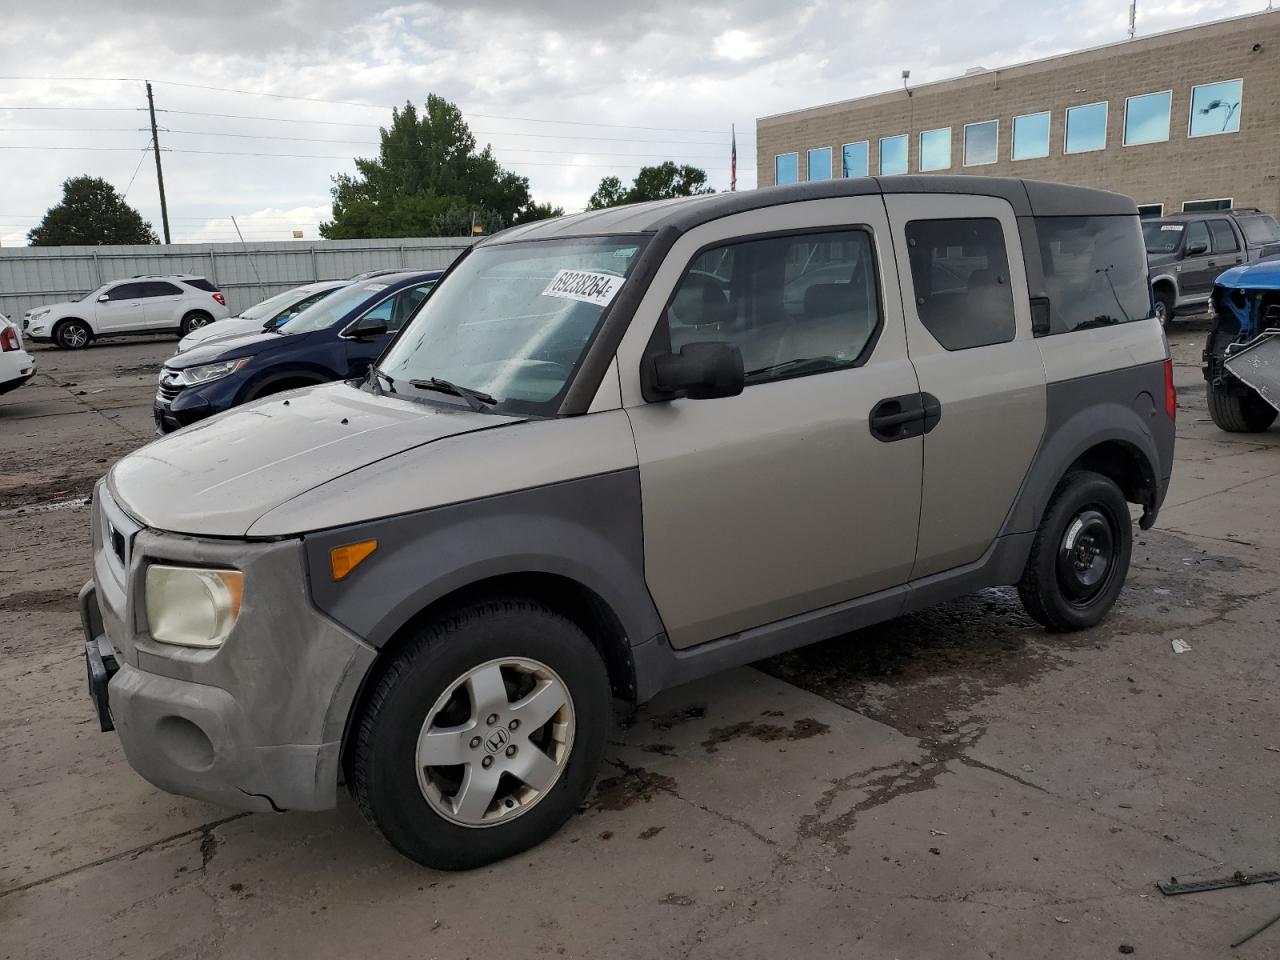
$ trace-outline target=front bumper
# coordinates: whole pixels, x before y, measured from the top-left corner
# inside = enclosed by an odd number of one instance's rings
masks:
[[[246,810],[327,809],[335,805],[343,731],[359,685],[373,659],[374,650],[315,610],[311,603],[300,541],[261,543],[198,540],[139,528],[116,506],[101,483],[94,497],[94,579],[82,590],[82,617],[92,690],[103,689],[100,721],[117,729],[128,761],[140,775],[163,790]],[[240,616],[224,645],[214,651],[165,646],[149,638],[141,592],[146,566],[153,561],[236,568],[245,572],[246,590]],[[104,659],[105,687],[93,679],[96,654]],[[108,654],[117,664],[113,673],[107,663]]]

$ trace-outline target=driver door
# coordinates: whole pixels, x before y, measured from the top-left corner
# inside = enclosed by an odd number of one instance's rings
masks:
[[[117,285],[106,292],[106,300],[96,302],[94,306],[95,323],[98,335],[106,335],[112,332],[142,329],[145,325],[144,284],[139,282],[131,282]]]
[[[790,204],[728,217],[693,229],[678,240],[655,277],[618,351],[623,401],[633,429],[641,478],[646,579],[674,647],[688,647],[904,584],[914,560],[920,505],[922,442],[920,435],[877,439],[870,422],[872,411],[888,399],[918,396],[915,373],[907,355],[901,307],[884,206],[878,196]],[[646,402],[638,373],[651,337],[677,351],[683,343],[722,340],[739,347],[749,376],[740,396]]]

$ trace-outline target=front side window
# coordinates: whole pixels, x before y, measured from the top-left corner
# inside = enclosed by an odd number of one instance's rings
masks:
[[[1185,235],[1185,250],[1188,256],[1200,256],[1208,252],[1210,248],[1210,236],[1206,222],[1201,220],[1189,222]],[[1194,248],[1198,248],[1196,252],[1192,252]]]
[[[781,185],[798,183],[798,153],[794,152],[775,156],[775,185]]]
[[[842,176],[847,177],[864,177],[869,175],[869,142],[864,140],[859,142],[844,144],[842,148]]]
[[[896,175],[908,173],[908,155],[909,143],[907,135],[900,135],[881,139],[879,143],[879,171],[881,175]]]
[[[1242,105],[1242,79],[1192,86],[1188,135],[1195,137],[1237,132],[1240,128],[1240,116]]]
[[[1005,239],[999,221],[992,218],[910,221],[905,229],[917,313],[923,325],[944,348],[951,351],[1012,341],[1015,335],[1015,317]]]
[[[993,164],[998,160],[998,121],[993,120],[979,123],[967,124],[964,128],[964,166]]]
[[[1037,217],[1035,221],[1042,261],[1046,291],[1050,302],[1050,333],[1055,334],[1149,318],[1152,312],[1143,239],[1156,224],[1141,225],[1136,216]],[[1176,231],[1167,231],[1166,236],[1177,236]]]
[[[145,285],[141,283],[127,283],[116,286],[107,292],[108,300],[113,301],[133,300],[143,298]]]
[[[359,319],[383,320],[387,323],[388,331],[393,332],[400,329],[421,303],[433,284],[428,283],[406,288],[382,301],[362,315]]]
[[[1020,160],[1048,157],[1051,117],[1050,111],[1014,117],[1012,125],[1012,148],[1011,159]]]
[[[949,169],[951,165],[951,130],[950,127],[921,132],[920,137],[919,158],[920,170],[924,172]]]
[[[812,181],[830,179],[832,175],[832,149],[828,147],[809,149],[807,155],[808,179]]]
[[[1106,133],[1108,106],[1107,102],[1100,102],[1068,108],[1066,116],[1065,152],[1069,154],[1102,150],[1106,145]]]
[[[673,353],[693,342],[730,342],[742,353],[747,385],[854,366],[864,359],[880,326],[880,310],[873,244],[868,230],[856,228],[830,232],[761,238],[710,249],[696,257],[674,292],[664,315]]]
[[[1126,146],[1168,141],[1169,135],[1171,104],[1171,91],[1162,92],[1126,98],[1123,141]]]
[[[1212,248],[1214,253],[1230,253],[1239,251],[1239,245],[1234,232],[1228,222],[1223,219],[1215,219],[1208,222],[1212,240]]]
[[[610,304],[615,300],[646,241],[636,236],[602,236],[557,240],[515,242],[476,247],[453,267],[448,280],[429,296],[381,360],[379,370],[391,378],[397,394],[438,399],[442,394],[419,392],[411,382],[438,378],[491,396],[500,412],[554,416]]]

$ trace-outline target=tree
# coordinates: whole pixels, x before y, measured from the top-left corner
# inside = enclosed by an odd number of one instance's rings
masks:
[[[532,203],[527,180],[500,166],[488,145],[477,152],[475,138],[455,105],[433,94],[428,96],[423,114],[407,101],[403,109],[393,109],[391,127],[382,129],[379,156],[375,159],[356,158],[356,175],[339,174],[333,178],[333,219],[319,226],[321,235],[328,239],[470,234],[473,223],[488,233],[524,219],[538,219],[534,210],[550,210]]]
[[[47,211],[41,222],[28,232],[28,242],[33,246],[97,245],[116,244],[155,244],[159,242],[151,226],[135,209],[128,205],[111,184],[102,178],[85,175],[64,180],[62,200]]]
[[[527,208],[519,213],[514,221],[516,225],[562,216],[566,213],[563,208],[546,204],[531,203]]]
[[[714,189],[707,185],[707,175],[705,171],[691,165],[678,165],[670,160],[658,165],[642,167],[629,188],[625,188],[617,176],[604,177],[588,202],[587,210],[595,210],[630,203],[714,193]]]

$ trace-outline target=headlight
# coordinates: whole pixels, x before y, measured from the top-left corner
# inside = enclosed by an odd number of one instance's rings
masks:
[[[233,373],[248,363],[250,358],[241,358],[193,367],[178,371],[180,381],[183,385],[192,386],[209,382],[225,377]]]
[[[50,313],[50,309],[46,309],[33,312],[30,316],[30,320],[33,322],[38,321],[45,317]]]
[[[239,614],[243,593],[243,574],[237,571],[204,569],[151,564],[146,571],[146,608],[151,637],[160,642],[190,647],[213,648],[220,646],[230,632]]]

